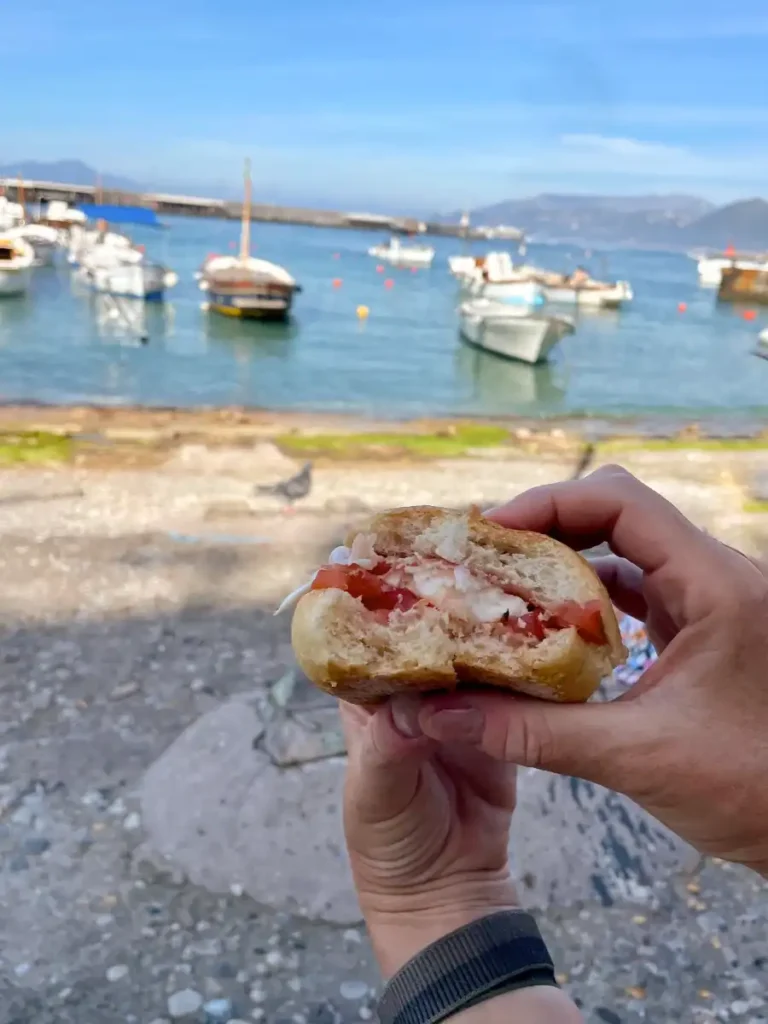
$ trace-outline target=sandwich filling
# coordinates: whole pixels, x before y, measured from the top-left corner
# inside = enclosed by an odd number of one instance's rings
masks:
[[[412,553],[395,557],[384,557],[375,552],[373,536],[359,533],[350,547],[335,548],[328,563],[319,569],[312,581],[288,596],[278,610],[283,611],[310,590],[338,589],[358,600],[377,622],[387,625],[395,624],[401,617],[419,615],[427,607],[435,608],[445,616],[452,634],[459,636],[481,632],[502,639],[514,646],[533,646],[554,631],[574,627],[585,642],[601,645],[607,643],[600,601],[589,601],[584,605],[571,600],[547,606],[525,586],[494,578],[493,573],[474,565],[464,552],[443,551],[430,554]]]

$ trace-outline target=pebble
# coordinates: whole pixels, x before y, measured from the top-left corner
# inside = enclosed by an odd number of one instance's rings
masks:
[[[240,883],[235,883],[230,886],[230,891],[233,896],[237,897],[241,897],[244,893],[244,888]]]
[[[134,681],[128,681],[114,688],[110,695],[110,699],[116,701],[121,700],[133,695],[139,691],[139,685]]]
[[[129,969],[127,965],[123,964],[117,964],[117,965],[110,966],[106,972],[106,977],[109,982],[116,982],[121,980],[129,974]]]
[[[212,1024],[223,1021],[229,1021],[233,1008],[232,1002],[228,999],[224,998],[209,1000],[204,1004],[203,1009]]]
[[[362,936],[359,930],[352,928],[343,931],[343,941],[346,943],[351,945],[356,944],[360,944],[362,941]]]
[[[168,999],[167,1003],[169,1015],[173,1018],[179,1018],[195,1014],[203,1004],[203,998],[197,991],[190,989],[185,989],[173,993]]]
[[[265,963],[271,967],[278,967],[282,965],[283,961],[283,957],[280,951],[276,950],[270,950],[265,957]]]
[[[260,986],[253,986],[249,992],[249,998],[255,1003],[260,1003],[266,1001],[266,991]]]
[[[251,1018],[256,1021],[262,1021],[266,1014],[264,1010],[260,1008],[257,1008],[251,1011]]]
[[[123,824],[124,828],[129,831],[135,831],[141,827],[141,815],[137,812],[133,812],[124,819]]]
[[[370,1007],[366,1006],[362,1006],[359,1010],[358,1015],[361,1020],[367,1021],[373,1019],[373,1011]]]
[[[292,991],[297,993],[301,990],[302,986],[300,978],[293,978],[288,981],[288,988]]]
[[[23,976],[27,974],[31,969],[31,964],[27,962],[19,964],[14,968],[14,974],[17,976]]]
[[[351,1001],[355,1001],[363,999],[369,993],[369,987],[365,982],[352,980],[342,982],[340,989],[340,995],[345,999]]]
[[[117,817],[121,817],[127,812],[127,807],[122,797],[118,797],[108,808],[108,813]]]
[[[10,858],[8,863],[8,867],[11,872],[17,872],[22,871],[28,868],[29,862],[23,854],[17,854]]]
[[[39,855],[45,852],[50,848],[51,844],[50,840],[44,837],[33,837],[26,838],[22,845],[25,853],[32,855]]]
[[[167,1018],[156,1018],[150,1022],[148,1023],[151,1024],[169,1024]]]

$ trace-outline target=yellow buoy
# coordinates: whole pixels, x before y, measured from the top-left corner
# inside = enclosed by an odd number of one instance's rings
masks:
[[[359,319],[363,320],[368,318],[370,311],[368,306],[361,305],[357,307],[356,313]]]

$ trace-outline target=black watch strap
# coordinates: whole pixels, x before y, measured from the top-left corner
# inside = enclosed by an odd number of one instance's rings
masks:
[[[553,963],[533,916],[523,911],[502,911],[477,920],[445,936],[419,953],[388,981],[380,1000],[378,1010],[380,1024],[437,1024],[456,1013],[498,995],[520,988],[543,985],[557,987]]]

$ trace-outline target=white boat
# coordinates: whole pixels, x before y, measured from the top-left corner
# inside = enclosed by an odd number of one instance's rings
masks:
[[[47,205],[40,220],[46,224],[58,228],[67,229],[75,225],[84,225],[88,217],[81,211],[71,207],[63,200],[51,200]]]
[[[759,334],[756,348],[754,354],[766,359],[768,359],[768,328],[764,328]]]
[[[34,249],[23,239],[8,239],[0,236],[0,296],[18,295],[24,293],[28,287],[35,258]]]
[[[617,309],[633,300],[634,296],[631,286],[628,281],[619,281],[611,284],[590,280],[582,284],[572,285],[567,283],[551,285],[547,284],[543,285],[543,294],[548,303],[559,305],[575,305],[595,309]]]
[[[95,291],[118,297],[141,299],[148,301],[162,301],[166,290],[175,286],[178,280],[177,275],[164,266],[147,260],[143,251],[135,248],[100,244],[89,248],[84,255],[77,274],[79,280]]]
[[[697,255],[697,267],[700,284],[707,287],[719,288],[721,283],[723,269],[730,268],[764,271],[768,270],[768,260],[756,255],[740,255],[735,254]]]
[[[246,161],[244,180],[245,192],[242,214],[240,256],[215,255],[208,258],[197,275],[200,289],[209,296],[203,309],[232,317],[255,319],[284,320],[288,318],[295,295],[301,290],[295,279],[285,268],[269,261],[250,256],[251,191],[250,162]]]
[[[476,257],[465,255],[454,256],[449,257],[448,261],[450,273],[457,278],[472,277],[478,265],[478,261]]]
[[[565,335],[573,333],[574,325],[572,320],[563,316],[552,316],[483,299],[477,299],[464,302],[459,310],[461,336],[471,345],[496,355],[530,364],[534,364],[546,361],[551,351]]]
[[[41,224],[31,223],[6,231],[3,237],[15,239],[19,238],[31,245],[34,251],[36,266],[50,266],[54,261],[55,255],[59,247],[59,232],[55,228]]]
[[[435,249],[429,246],[409,244],[403,244],[397,236],[393,236],[388,244],[375,246],[369,249],[369,255],[378,259],[394,265],[416,267],[430,267],[435,257]]]
[[[540,285],[532,276],[534,269],[526,266],[516,267],[509,252],[492,252],[479,261],[475,261],[474,268],[471,273],[463,275],[461,279],[463,289],[468,296],[532,307],[543,305],[545,301],[544,292]]]
[[[12,202],[4,196],[0,196],[0,233],[10,230],[23,224],[25,220],[25,213],[23,205],[20,203]]]
[[[91,250],[98,246],[119,250],[129,250],[132,245],[131,240],[127,235],[117,232],[99,228],[87,229],[78,224],[74,224],[70,230],[69,245],[67,260],[69,264],[75,267],[79,266]]]

